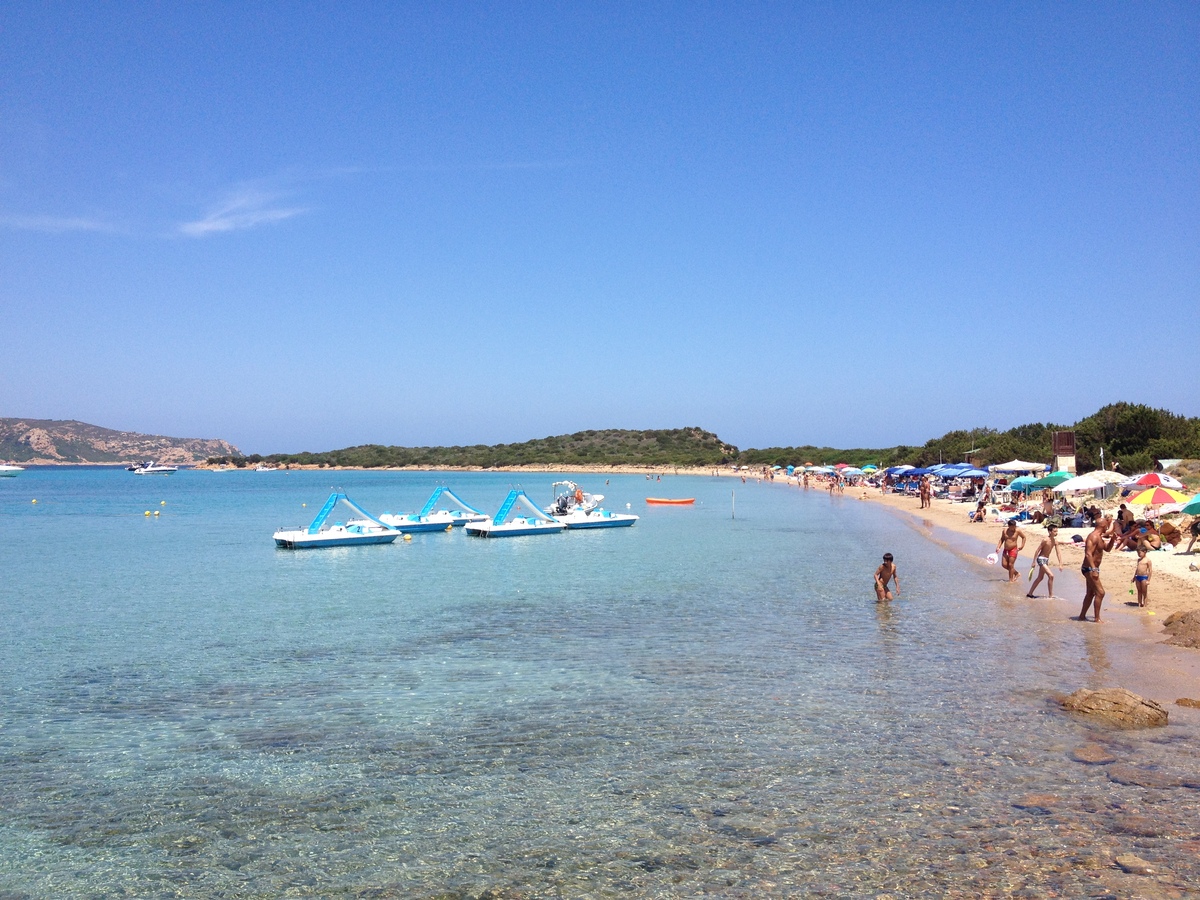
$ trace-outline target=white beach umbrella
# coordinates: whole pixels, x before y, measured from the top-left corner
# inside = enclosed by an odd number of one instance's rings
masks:
[[[1114,484],[1123,482],[1127,480],[1125,476],[1119,473],[1108,470],[1098,470],[1083,474],[1087,477],[1094,478],[1106,484]]]
[[[1102,481],[1089,475],[1081,475],[1067,480],[1056,486],[1050,490],[1061,493],[1067,493],[1081,491],[1093,491],[1105,488],[1105,483]]]
[[[1045,464],[1022,461],[1017,458],[1009,462],[992,466],[989,468],[993,471],[1004,472],[1039,472],[1044,471],[1048,468]]]

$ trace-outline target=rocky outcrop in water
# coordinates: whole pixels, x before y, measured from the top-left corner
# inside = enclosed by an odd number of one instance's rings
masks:
[[[1200,609],[1172,613],[1164,622],[1164,630],[1171,635],[1164,643],[1196,649],[1200,649]]]
[[[1063,707],[1069,710],[1101,719],[1118,727],[1132,729],[1164,726],[1168,724],[1168,712],[1155,701],[1143,698],[1123,688],[1107,688],[1100,690],[1079,689],[1063,700]]]

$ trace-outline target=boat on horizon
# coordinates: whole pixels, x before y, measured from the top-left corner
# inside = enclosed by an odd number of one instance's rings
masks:
[[[288,549],[305,549],[392,543],[403,533],[385,524],[372,516],[342,492],[334,491],[308,528],[281,529],[273,535],[277,548]],[[343,503],[357,518],[330,524],[329,520],[334,511]]]
[[[158,464],[151,461],[148,461],[139,466],[133,466],[127,467],[127,471],[131,471],[135,474],[140,475],[169,475],[178,471],[178,467],[174,466]]]
[[[482,537],[498,537],[525,536],[563,532],[567,526],[557,519],[545,513],[527,496],[523,490],[513,489],[508,494],[496,515],[481,522],[472,522],[464,525],[465,534]],[[514,509],[523,514],[506,521]],[[522,507],[517,504],[522,501],[528,506],[529,512],[525,513]]]
[[[24,470],[24,468],[20,466],[9,464],[0,464],[0,477],[14,477]]]

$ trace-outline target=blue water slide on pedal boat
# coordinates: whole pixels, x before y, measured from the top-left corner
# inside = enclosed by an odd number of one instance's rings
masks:
[[[463,530],[469,535],[483,537],[507,537],[536,535],[562,532],[566,527],[563,523],[541,511],[533,501],[521,490],[514,489],[510,491],[497,513],[492,517],[480,522],[467,523]],[[508,516],[515,510],[521,514],[509,521]]]
[[[308,528],[281,529],[273,535],[277,547],[285,549],[303,549],[337,547],[392,543],[403,533],[385,524],[369,514],[343,492],[334,491]],[[329,521],[336,509],[344,505],[357,517],[346,521],[333,523]]]

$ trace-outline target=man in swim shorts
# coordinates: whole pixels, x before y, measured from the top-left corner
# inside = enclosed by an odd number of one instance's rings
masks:
[[[1050,525],[1047,529],[1047,536],[1043,538],[1035,553],[1035,562],[1038,572],[1037,577],[1026,596],[1034,599],[1036,589],[1043,579],[1047,578],[1048,588],[1048,597],[1053,597],[1053,589],[1054,577],[1049,568],[1049,557],[1052,550],[1056,556],[1060,572],[1063,566],[1057,539],[1058,526]]]
[[[1112,524],[1112,518],[1103,515],[1095,524],[1085,543],[1084,552],[1084,560],[1081,571],[1085,579],[1086,589],[1082,608],[1078,620],[1085,621],[1089,606],[1094,606],[1094,621],[1099,624],[1101,607],[1105,594],[1100,578],[1100,567],[1105,552],[1112,549],[1113,543],[1116,539],[1116,535],[1110,535],[1106,546],[1105,541],[1105,533]]]
[[[1009,572],[1009,583],[1016,581],[1019,577],[1016,566],[1017,558],[1020,550],[1026,545],[1026,534],[1017,527],[1015,518],[1009,520],[997,544],[996,551],[1001,557],[1002,566]]]
[[[884,553],[882,564],[878,567],[874,576],[875,588],[878,602],[894,600],[893,594],[888,587],[890,581],[895,579],[895,591],[898,595],[900,588],[897,570],[891,553]]]

